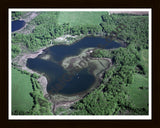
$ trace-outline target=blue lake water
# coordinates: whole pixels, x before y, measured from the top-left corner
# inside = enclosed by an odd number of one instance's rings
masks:
[[[16,31],[20,29],[25,26],[25,21],[21,20],[14,20],[16,21],[12,21],[12,25],[11,29],[12,27],[12,32]]]
[[[77,55],[84,49],[88,48],[95,47],[95,48],[100,46],[106,49],[111,49],[121,47],[123,47],[122,44],[112,41],[108,41],[107,42],[105,38],[97,37],[86,37],[71,45],[59,45],[53,46],[44,50],[44,54],[50,55],[51,56],[49,60],[45,60],[41,59],[41,55],[34,59],[28,59],[27,62],[27,67],[31,69],[40,73],[44,73],[47,77],[48,81],[47,89],[48,93],[53,94],[57,93],[65,95],[74,95],[85,92],[89,89],[90,89],[93,84],[95,81],[95,77],[90,73],[89,73],[87,69],[83,69],[77,73],[71,76],[61,65],[61,61],[62,62],[64,58]],[[63,78],[64,76],[68,78],[69,79],[71,77],[71,80],[67,81],[64,81]]]

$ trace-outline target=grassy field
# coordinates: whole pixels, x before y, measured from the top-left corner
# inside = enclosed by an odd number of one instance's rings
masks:
[[[33,103],[33,99],[30,95],[29,93],[33,91],[32,88],[32,84],[30,78],[30,76],[25,74],[23,74],[19,71],[16,71],[18,70],[12,68],[12,111],[18,110],[19,111],[25,111],[23,112],[30,110],[34,104]]]
[[[138,74],[134,74],[134,77],[133,82],[130,86],[126,87],[129,95],[130,96],[129,98],[135,106],[135,107],[140,108],[144,108],[148,109],[148,104],[147,106],[148,102],[148,79],[146,78],[142,75]]]
[[[71,26],[82,25],[97,25],[101,23],[102,21],[101,15],[105,14],[105,12],[60,12],[58,19],[58,23],[61,24],[66,23],[70,23]]]

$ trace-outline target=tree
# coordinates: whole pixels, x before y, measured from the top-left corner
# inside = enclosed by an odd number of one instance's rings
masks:
[[[12,43],[12,58],[16,57],[21,51],[21,50],[18,45],[13,45]]]

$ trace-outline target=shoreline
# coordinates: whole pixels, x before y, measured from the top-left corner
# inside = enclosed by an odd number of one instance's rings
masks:
[[[46,88],[48,83],[47,78],[43,75],[37,72],[30,69],[26,66],[26,63],[29,58],[33,58],[32,59],[37,57],[38,55],[43,54],[43,50],[44,50],[48,47],[43,47],[45,48],[42,48],[37,51],[33,53],[23,53],[22,55],[18,56],[11,61],[14,62],[15,62],[19,65],[21,70],[24,70],[30,73],[35,73],[41,76],[40,77],[38,80],[38,81],[40,84],[42,88],[43,94],[44,96],[49,93],[47,92]]]
[[[37,79],[40,85],[41,85],[41,89],[43,93],[43,96],[52,104],[51,107],[52,112],[54,115],[54,109],[55,111],[57,107],[54,107],[58,105],[54,103],[58,102],[56,100],[52,100],[55,98],[48,98],[48,94],[49,95],[52,97],[54,97],[54,95],[51,95],[47,92],[47,86],[48,82],[47,78],[43,73],[39,73],[30,69],[26,66],[27,61],[29,58],[33,59],[44,53],[44,50],[50,47],[58,45],[64,45],[62,44],[55,44],[57,45],[51,44],[53,45],[44,46],[46,47],[41,48],[38,50],[34,52],[26,53],[22,53],[13,59],[12,60],[11,62],[15,63],[19,66],[21,66],[17,68],[21,68],[19,69],[24,70],[30,73],[37,73],[35,74],[40,75],[40,78]],[[72,43],[68,44],[64,44],[67,45],[71,45],[78,41],[79,40],[85,37],[86,36],[81,35],[83,36],[76,36],[75,40]],[[73,101],[68,101],[68,103],[67,102],[66,100],[65,104],[66,104],[73,103],[77,101],[78,99],[79,101],[79,98]],[[62,39],[63,37],[63,40],[66,40],[66,37],[68,37],[63,35],[61,38]],[[61,97],[67,97],[65,96],[61,95],[63,96]],[[58,104],[61,104],[59,101]]]
[[[27,34],[30,33],[30,29],[29,31],[27,30],[26,29],[23,33],[23,31],[29,24],[28,23],[40,14],[37,13],[35,12],[27,12],[29,13],[25,14],[25,17],[21,17],[18,19],[17,20],[26,22],[25,23],[25,25],[21,28],[11,33],[17,33],[15,32]],[[34,27],[36,26],[32,26],[32,29],[36,28]],[[14,21],[14,20],[13,19],[13,21]]]
[[[23,53],[19,58],[19,56],[15,58],[14,61],[16,61],[17,64],[19,65],[21,70],[24,70],[30,73],[35,73],[40,76],[37,80],[39,83],[41,87],[41,92],[42,90],[43,95],[48,101],[49,102],[52,104],[51,107],[51,111],[53,114],[54,103],[50,100],[52,99],[47,98],[48,95],[50,95],[47,91],[47,87],[48,81],[46,77],[45,75],[44,77],[44,75],[30,69],[26,66],[27,59],[32,58],[32,59],[35,58],[41,54],[43,54],[44,50],[49,47],[45,47],[43,48],[42,48],[33,53]],[[16,60],[18,57],[18,61],[17,62]]]
[[[47,78],[43,73],[39,73],[28,68],[26,65],[27,60],[30,58],[34,59],[35,58],[40,55],[44,53],[45,49],[46,49],[53,46],[60,45],[64,45],[64,42],[63,44],[55,44],[49,45],[45,47],[41,48],[38,50],[32,53],[22,53],[12,60],[12,62],[14,62],[18,64],[20,67],[21,65],[20,69],[25,70],[28,72],[32,73],[36,73],[36,74],[40,75],[40,78],[38,78],[38,81],[41,86],[41,89],[43,93],[43,96],[52,104],[51,106],[52,110],[51,108],[53,114],[54,114],[56,109],[63,106],[63,105],[66,106],[70,106],[70,104],[72,104],[80,100],[84,95],[82,96],[78,96],[76,99],[72,100],[69,99],[76,96],[68,96],[70,97],[62,95],[59,97],[63,97],[68,98],[61,101],[59,98],[57,100],[57,95],[52,95],[47,92],[47,86],[48,82]],[[71,45],[84,38],[85,37],[90,36],[92,35],[79,35],[81,36],[76,36],[75,40],[68,44],[65,44],[66,45]],[[63,35],[63,36],[59,38],[62,40],[66,40],[66,36],[67,37],[69,36]],[[110,58],[103,58],[107,60],[111,63],[112,66],[112,63],[108,59]],[[94,58],[95,60],[99,58]],[[71,34],[70,37],[72,37]],[[93,49],[92,47],[91,49]]]

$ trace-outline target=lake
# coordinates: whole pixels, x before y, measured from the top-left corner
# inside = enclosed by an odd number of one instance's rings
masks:
[[[105,38],[97,37],[86,37],[71,45],[57,45],[47,48],[42,55],[40,55],[36,58],[27,60],[27,67],[31,69],[40,73],[42,73],[46,75],[48,81],[47,90],[49,94],[54,94],[56,93],[64,95],[76,95],[82,93],[84,93],[91,88],[95,81],[95,77],[91,74],[88,72],[87,68],[81,70],[80,72],[76,73],[72,76],[70,81],[64,81],[62,80],[64,76],[69,78],[70,74],[70,73],[65,70],[61,65],[62,62],[64,58],[71,56],[75,56],[79,54],[83,50],[87,48],[95,48],[101,45],[102,46],[106,49],[111,49],[121,47],[123,47],[122,44],[112,41],[108,41],[107,42]],[[47,55],[50,57],[46,60],[41,57],[45,55]]]
[[[21,20],[14,20],[16,21],[12,21],[12,32],[16,31],[24,27],[25,25],[25,21]]]

